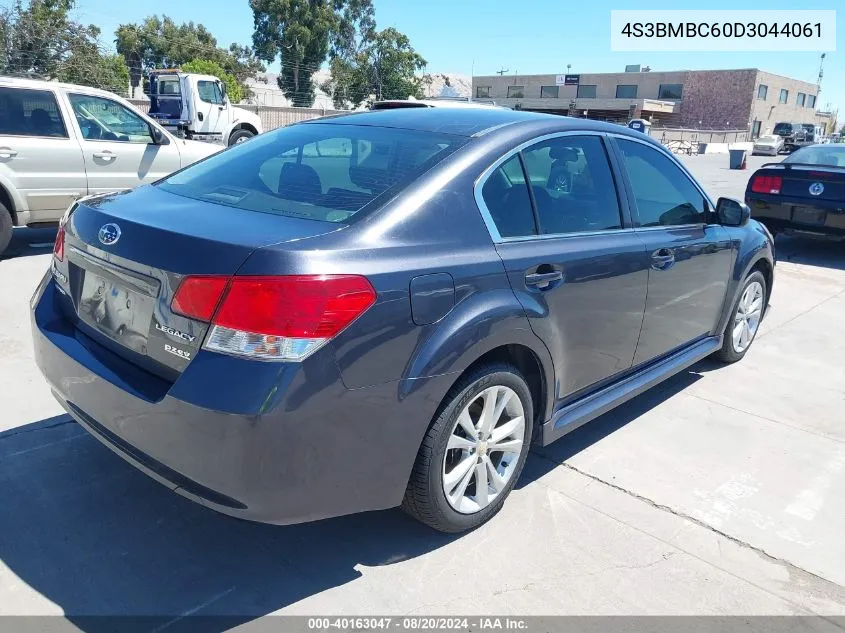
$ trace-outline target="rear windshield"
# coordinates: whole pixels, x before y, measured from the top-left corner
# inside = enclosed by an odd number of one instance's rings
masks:
[[[232,147],[163,180],[157,185],[169,192],[194,199],[213,202],[238,208],[278,215],[342,223],[349,222],[356,213],[380,196],[396,192],[461,146],[467,139],[463,137],[402,129],[349,125],[328,122],[290,126],[273,131]]]
[[[835,145],[827,144],[805,147],[789,155],[783,162],[791,163],[817,165],[841,167],[845,167],[845,147],[839,147]]]
[[[793,125],[790,123],[777,123],[773,130],[774,134],[782,136],[792,134],[793,130]]]

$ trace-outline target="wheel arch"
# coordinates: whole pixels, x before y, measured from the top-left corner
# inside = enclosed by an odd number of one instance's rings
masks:
[[[18,225],[18,207],[9,189],[4,182],[0,181],[0,201],[6,208],[10,214],[14,225]]]
[[[250,131],[253,135],[257,135],[260,133],[256,127],[256,126],[249,122],[245,121],[241,121],[230,127],[226,135],[226,144],[229,145],[230,143],[231,136],[238,131],[243,130]]]

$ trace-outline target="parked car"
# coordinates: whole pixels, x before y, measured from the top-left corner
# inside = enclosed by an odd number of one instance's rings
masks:
[[[221,146],[177,139],[126,101],[109,92],[87,87],[36,80],[0,77],[0,255],[11,240],[12,227],[57,222],[72,202],[82,196],[133,187],[143,182],[151,182],[220,150]]]
[[[845,239],[845,147],[840,144],[821,144],[801,148],[779,163],[766,164],[752,175],[747,186],[745,199],[751,210],[752,216],[767,226],[772,233],[796,233]]]
[[[715,204],[682,165],[660,144],[629,129],[589,120],[499,109],[407,109],[350,114],[301,123],[266,133],[149,186],[83,201],[70,207],[57,236],[54,259],[31,301],[35,358],[60,404],[89,432],[132,464],[186,497],[229,515],[280,524],[398,506],[439,531],[457,532],[479,525],[498,512],[520,475],[531,443],[547,444],[705,357],[737,362],[748,352],[768,305],[774,276],[773,241],[741,202],[722,198]],[[117,311],[128,301],[137,312],[131,321]]]
[[[752,153],[754,155],[768,155],[777,156],[784,148],[784,143],[783,138],[777,135],[766,135],[758,137],[754,142]]]

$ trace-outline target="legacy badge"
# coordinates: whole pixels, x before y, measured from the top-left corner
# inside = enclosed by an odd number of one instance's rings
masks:
[[[185,333],[165,325],[162,325],[158,323],[155,323],[155,328],[160,331],[165,333],[173,337],[189,342],[193,342],[196,337],[192,335]]]

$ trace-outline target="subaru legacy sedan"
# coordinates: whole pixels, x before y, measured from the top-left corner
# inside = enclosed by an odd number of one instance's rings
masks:
[[[530,447],[554,440],[710,354],[731,363],[747,354],[769,303],[774,273],[773,240],[741,201],[712,200],[674,157],[649,138],[615,125],[504,109],[408,108],[342,115],[283,128],[237,145],[140,190],[85,199],[68,208],[57,236],[52,263],[31,300],[35,356],[58,401],[76,421],[120,456],[181,495],[218,511],[246,519],[283,524],[398,506],[436,529],[455,533],[480,525],[499,510],[519,477]]]

